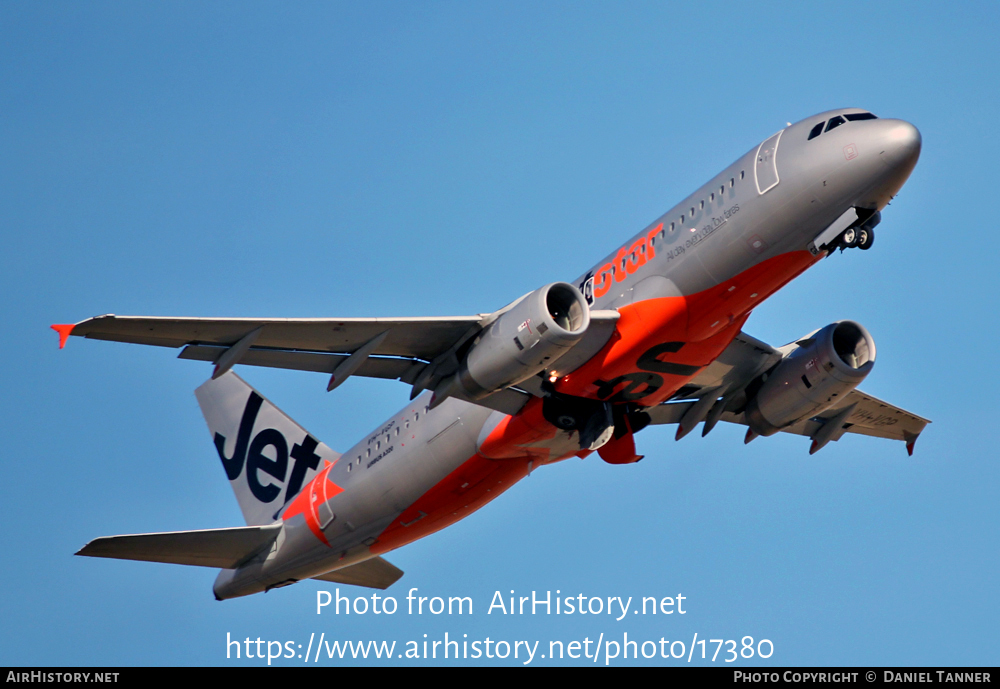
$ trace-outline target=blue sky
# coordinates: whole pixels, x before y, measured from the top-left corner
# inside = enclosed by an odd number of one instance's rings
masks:
[[[6,247],[0,255],[3,318],[5,475],[0,662],[7,665],[225,664],[225,635],[306,642],[312,632],[353,639],[483,638],[540,640],[609,637],[771,639],[776,665],[997,664],[998,632],[997,300],[998,238],[992,203],[997,158],[998,9],[995,3],[775,3],[53,3],[6,2],[0,9],[0,222]],[[315,582],[221,604],[212,599],[213,570],[71,557],[86,541],[101,535],[232,526],[242,523],[192,394],[209,367],[175,359],[171,350],[75,340],[60,352],[50,325],[102,314],[217,316],[422,316],[488,312],[545,283],[573,278],[726,165],[789,122],[842,105],[912,121],[923,132],[923,154],[910,180],[883,216],[875,248],[825,260],[756,310],[745,330],[778,345],[839,318],[853,318],[873,332],[880,357],[863,389],[933,419],[911,460],[899,443],[850,436],[810,458],[805,438],[774,437],[743,446],[741,428],[728,426],[674,443],[672,427],[646,429],[637,440],[644,462],[619,468],[592,458],[544,468],[465,521],[387,556],[407,573],[389,595],[472,596],[474,616],[315,616]],[[334,449],[345,449],[405,403],[408,390],[396,382],[351,380],[330,395],[317,374],[245,369],[239,373]],[[686,616],[610,618],[486,615],[495,590],[594,596],[686,596]]]

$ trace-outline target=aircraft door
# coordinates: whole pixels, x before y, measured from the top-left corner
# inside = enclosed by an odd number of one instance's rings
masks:
[[[317,481],[317,490],[312,497],[315,501],[319,503],[317,511],[318,523],[321,530],[325,530],[335,518],[335,514],[332,511],[329,501],[336,493],[333,495],[328,494],[327,488],[330,484],[326,477],[333,465],[329,465],[321,475],[321,480]]]
[[[762,195],[777,185],[779,180],[776,164],[776,155],[780,138],[783,130],[761,143],[758,149],[755,162],[755,177],[758,193]]]

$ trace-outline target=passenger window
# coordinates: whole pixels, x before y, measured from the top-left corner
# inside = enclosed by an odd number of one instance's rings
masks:
[[[825,122],[821,122],[813,127],[808,136],[807,140],[811,140],[818,136],[822,133]]]
[[[741,169],[740,175],[740,179],[742,180],[744,179],[745,171],[742,171]]]
[[[734,178],[731,178],[730,183],[730,188],[732,188],[734,186],[735,180]]]
[[[682,214],[680,217],[680,224],[683,225],[685,221],[685,215]]]
[[[701,200],[700,203],[700,209],[702,209],[703,211],[705,203],[704,200]]]
[[[849,121],[859,121],[864,120],[877,119],[877,116],[871,113],[856,113],[854,114],[846,114],[844,117]]]
[[[838,117],[831,118],[828,123],[825,131],[828,132],[846,122],[842,116],[836,116]]]
[[[352,463],[349,463],[347,468],[348,472],[351,472],[352,470]]]
[[[710,202],[714,202],[715,197],[715,193],[714,192],[710,194]]]
[[[673,222],[671,222],[670,226],[670,230],[672,233],[675,229],[675,223]]]

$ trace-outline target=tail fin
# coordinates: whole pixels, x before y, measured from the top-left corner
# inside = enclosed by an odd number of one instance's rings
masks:
[[[248,525],[260,525],[272,523],[285,505],[327,464],[335,462],[341,456],[317,440],[234,373],[230,371],[214,380],[209,380],[198,388],[195,393],[222,463]]]

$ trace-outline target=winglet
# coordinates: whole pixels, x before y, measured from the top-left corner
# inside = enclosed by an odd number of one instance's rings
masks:
[[[914,451],[915,443],[919,436],[919,433],[915,434],[910,433],[904,431],[904,438],[906,442],[906,447],[909,456],[912,456]]]
[[[59,349],[63,349],[67,340],[75,326],[75,324],[54,324],[49,326],[59,334]]]

